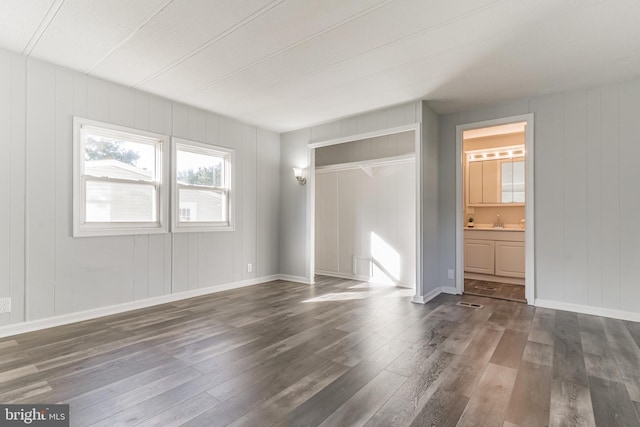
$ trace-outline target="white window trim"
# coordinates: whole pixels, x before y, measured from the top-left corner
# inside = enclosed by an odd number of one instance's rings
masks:
[[[171,181],[172,185],[171,198],[171,231],[176,233],[187,232],[234,231],[235,227],[234,214],[235,216],[235,151],[231,148],[214,145],[176,137],[172,137],[171,152]],[[220,222],[206,222],[202,221],[188,222],[179,222],[179,209],[178,190],[181,188],[196,188],[200,186],[192,185],[178,184],[177,179],[177,149],[178,145],[187,146],[189,150],[196,153],[209,154],[213,151],[227,156],[225,168],[225,182],[227,185],[223,188],[201,186],[200,188],[210,191],[227,194],[228,221]]]
[[[73,121],[73,237],[111,236],[124,235],[147,234],[168,233],[168,226],[169,199],[166,184],[169,172],[167,151],[169,143],[169,136],[74,116]],[[135,136],[131,140],[136,141],[136,135],[143,142],[148,143],[148,138],[159,140],[156,158],[156,175],[153,181],[142,181],[138,183],[156,187],[157,193],[157,222],[148,222],[88,223],[84,222],[85,208],[85,195],[86,181],[133,182],[128,180],[84,176],[84,142],[82,138],[82,127],[94,127],[99,128],[107,133],[112,132],[116,135],[122,133]]]

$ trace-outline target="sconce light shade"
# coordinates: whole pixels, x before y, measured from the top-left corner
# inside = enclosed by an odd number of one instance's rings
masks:
[[[305,185],[306,183],[306,179],[303,174],[303,169],[299,168],[293,168],[293,173],[295,177],[298,181],[300,185]]]

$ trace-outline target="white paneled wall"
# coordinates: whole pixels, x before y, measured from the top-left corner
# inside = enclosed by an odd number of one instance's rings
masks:
[[[533,112],[535,121],[535,194],[536,300],[546,304],[567,304],[600,311],[595,312],[610,314],[607,310],[640,314],[640,283],[638,279],[638,261],[640,257],[640,228],[636,225],[640,202],[638,194],[640,147],[638,140],[638,118],[640,114],[640,79],[622,83],[544,96],[471,112],[442,116],[440,120],[440,241],[441,253],[439,273],[442,283],[447,283],[446,270],[454,265],[455,217],[455,125]]]
[[[21,321],[24,316],[24,247],[25,225],[25,175],[24,171],[25,157],[25,109],[26,105],[25,88],[25,72],[26,62],[24,58],[0,50],[0,149],[2,154],[0,158],[3,164],[0,168],[0,197],[2,207],[0,211],[0,297],[12,297],[12,312],[0,314],[0,325]]]
[[[11,296],[13,305],[11,316],[0,314],[0,324],[17,323],[114,305],[189,290],[278,274],[279,135],[226,118],[41,62],[0,51],[0,145],[3,149],[3,166],[0,170],[0,196],[9,208],[0,210],[0,297]],[[72,238],[72,119],[73,115],[233,148],[236,152],[235,176],[236,226],[234,232],[185,233],[131,236]],[[253,264],[253,272],[247,272],[247,263]]]
[[[386,270],[391,273],[392,279],[402,286],[415,287],[416,234],[415,219],[415,163],[406,163],[372,167],[372,177],[360,169],[326,172],[317,172],[316,177],[316,239],[315,266],[318,273],[335,273],[345,275],[363,274],[362,271],[353,272],[353,263],[354,257],[372,258]]]

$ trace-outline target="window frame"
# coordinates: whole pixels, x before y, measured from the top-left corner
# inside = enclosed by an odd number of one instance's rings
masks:
[[[73,116],[73,237],[109,236],[168,233],[168,204],[169,198],[167,194],[168,156],[165,155],[169,141],[169,136],[99,121]],[[86,129],[95,129],[96,133],[100,135],[117,137],[133,142],[153,145],[155,149],[155,173],[152,180],[138,180],[121,178],[99,177],[85,175],[84,170],[85,139],[84,135]],[[156,221],[150,222],[86,222],[86,189],[88,181],[97,182],[106,182],[154,186],[156,193]]]
[[[176,233],[191,232],[235,231],[235,196],[234,192],[235,178],[235,149],[172,136],[171,151],[171,231]],[[198,154],[213,155],[224,158],[224,170],[223,187],[202,186],[190,184],[183,184],[177,182],[177,151],[187,151]],[[179,214],[179,189],[197,189],[226,194],[227,221],[199,221],[181,222]]]

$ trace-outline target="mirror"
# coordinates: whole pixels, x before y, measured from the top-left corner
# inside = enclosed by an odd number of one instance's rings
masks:
[[[517,157],[491,160],[480,160],[468,161],[466,179],[467,206],[506,205],[525,204],[525,174],[523,157]]]

